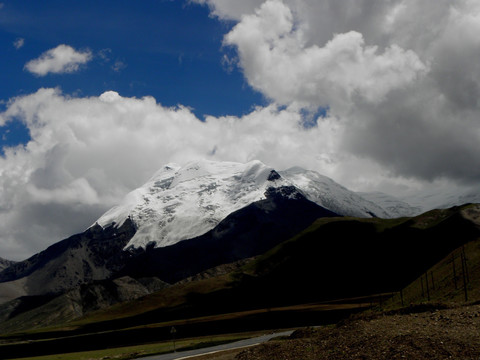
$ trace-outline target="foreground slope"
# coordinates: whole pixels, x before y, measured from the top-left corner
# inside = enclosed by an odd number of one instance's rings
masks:
[[[387,303],[383,305],[388,308],[394,308],[399,307],[403,304],[426,302],[454,303],[476,301],[480,300],[480,287],[477,281],[480,276],[480,237],[457,248],[431,267],[425,270],[422,274],[403,289],[401,294],[397,294]],[[478,226],[480,226],[480,212],[479,207],[475,205],[462,207],[462,212],[463,216]]]
[[[347,321],[337,327],[297,330],[287,340],[270,342],[243,350],[235,357],[225,357],[225,360],[270,360],[293,359],[316,360],[343,360],[370,359],[374,360],[395,359],[414,359],[418,360],[437,359],[478,359],[480,355],[480,336],[478,330],[480,326],[480,305],[445,308],[426,307],[423,311],[419,308],[405,309],[404,313],[383,313],[376,316],[359,318]]]

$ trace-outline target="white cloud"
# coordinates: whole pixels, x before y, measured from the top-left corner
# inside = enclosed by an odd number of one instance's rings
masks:
[[[17,50],[23,47],[25,42],[26,41],[22,38],[17,38],[14,42],[13,44],[14,46]]]
[[[225,44],[236,47],[240,58],[240,65],[250,85],[278,103],[287,104],[297,103],[309,107],[330,107],[341,113],[347,111],[355,98],[377,103],[383,100],[390,91],[408,86],[428,71],[428,66],[422,62],[414,52],[405,50],[394,44],[384,49],[381,54],[377,46],[366,46],[362,34],[354,31],[336,35],[322,47],[315,44],[307,46],[302,28],[296,28],[292,11],[280,0],[271,0],[264,3],[254,14],[245,16],[225,37]]]
[[[477,120],[480,116],[480,66],[477,60],[480,56],[480,3],[469,0],[442,1],[384,0],[266,0],[256,9],[244,14],[224,39],[225,44],[235,48],[239,57],[238,65],[250,85],[277,103],[310,108],[326,107],[331,117],[341,120],[343,137],[337,140],[342,152],[367,159],[394,175],[430,181],[443,178],[472,183],[480,180],[480,173],[473,164],[480,160],[480,125]],[[234,18],[237,10],[230,3],[217,0],[207,2],[217,17]]]
[[[78,51],[67,45],[62,44],[43,53],[39,58],[30,61],[24,66],[28,71],[39,76],[44,76],[50,73],[70,73],[78,71],[81,65],[84,65],[92,59],[92,55],[90,50]]]

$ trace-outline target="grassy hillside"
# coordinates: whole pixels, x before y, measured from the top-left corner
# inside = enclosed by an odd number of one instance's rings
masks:
[[[443,210],[434,210],[416,217],[390,220],[345,218],[339,219],[321,219],[296,237],[274,248],[247,266],[243,274],[252,277],[258,291],[265,294],[273,301],[293,302],[299,299],[306,301],[317,301],[372,294],[398,291],[406,286],[457,248],[479,238],[478,218],[469,217],[467,213],[479,212],[477,204]]]
[[[463,246],[456,249],[446,256],[438,263],[431,267],[394,296],[389,302],[385,304],[385,308],[396,308],[409,305],[428,302],[437,303],[455,303],[478,302],[480,299],[480,283],[478,280],[480,277],[480,240],[476,240],[468,243]]]

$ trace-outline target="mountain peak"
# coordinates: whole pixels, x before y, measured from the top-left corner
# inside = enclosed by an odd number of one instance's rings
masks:
[[[297,167],[284,171],[278,171],[257,160],[244,163],[198,160],[182,166],[170,163],[164,166],[154,174],[146,184],[128,194],[119,206],[112,208],[97,221],[101,227],[120,226],[129,217],[138,231],[125,248],[145,248],[151,245],[158,247],[171,245],[181,241],[199,236],[214,228],[228,215],[254,202],[266,199],[269,194],[277,193],[281,196],[290,197],[294,194],[300,194],[310,201],[337,214],[349,216],[366,217],[392,217],[383,208],[338,184],[331,179],[315,172]]]
[[[137,227],[137,232],[126,247],[146,247],[149,243],[153,243],[157,246],[165,246],[173,244],[179,241],[199,236],[215,227],[221,220],[231,213],[256,201],[264,199],[267,188],[275,186],[289,185],[272,168],[256,160],[245,164],[230,162],[218,162],[207,160],[201,160],[181,166],[170,164],[164,166],[144,185],[128,194],[120,205],[113,208],[103,215],[97,222],[104,228],[111,225],[120,226],[129,216]]]

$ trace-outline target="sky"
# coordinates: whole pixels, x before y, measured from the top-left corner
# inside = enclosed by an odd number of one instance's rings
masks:
[[[0,257],[19,261],[74,233],[82,232],[130,191],[146,182],[162,165],[173,161],[182,165],[200,159],[245,162],[256,159],[280,170],[296,165],[315,170],[356,191],[381,191],[404,199],[425,192],[463,193],[478,190],[480,175],[480,2],[476,0],[227,0],[66,1],[0,1]]]

